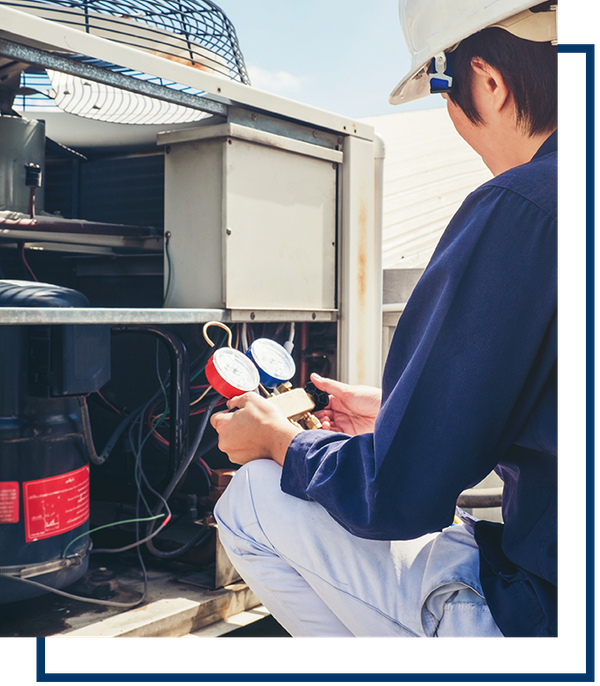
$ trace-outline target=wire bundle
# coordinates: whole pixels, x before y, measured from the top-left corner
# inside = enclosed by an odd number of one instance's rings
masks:
[[[125,603],[81,597],[31,580],[12,575],[0,574],[0,576],[11,578],[72,599],[126,609],[134,607],[144,602],[147,594],[148,580],[146,568],[140,548],[143,544],[153,556],[166,560],[176,559],[196,546],[205,544],[212,534],[212,528],[204,525],[184,544],[175,550],[164,551],[156,547],[153,539],[173,521],[169,500],[177,491],[192,465],[196,465],[204,475],[208,491],[211,487],[211,469],[202,457],[216,446],[217,440],[203,441],[210,417],[217,407],[227,401],[207,383],[205,369],[213,350],[225,344],[245,352],[256,337],[252,327],[245,324],[235,326],[235,343],[230,328],[218,322],[209,323],[227,331],[215,345],[203,331],[208,345],[190,364],[190,387],[189,416],[199,419],[191,445],[181,458],[166,487],[161,493],[151,484],[145,472],[142,457],[145,446],[150,440],[161,452],[169,453],[170,444],[164,430],[169,428],[170,416],[169,396],[170,384],[169,373],[162,375],[159,366],[159,345],[157,340],[156,367],[158,387],[151,397],[128,413],[120,409],[99,392],[94,394],[104,407],[119,417],[120,421],[100,454],[96,453],[92,436],[86,397],[80,397],[84,439],[92,462],[98,465],[103,464],[126,432],[126,439],[134,457],[134,475],[136,487],[135,517],[102,525],[82,535],[121,525],[135,524],[135,539],[133,543],[117,548],[94,549],[92,553],[121,553],[135,549],[143,575],[143,591],[136,602]],[[289,348],[293,347],[294,327],[292,323],[287,343]],[[80,536],[71,541],[63,553],[64,559],[73,544]],[[282,334],[283,326],[279,324],[275,336]],[[150,505],[149,500],[154,500],[154,506]]]
[[[137,493],[136,502],[136,517],[142,520],[141,505],[145,510],[145,515],[153,517],[151,529],[160,513],[165,512],[166,519],[156,531],[152,534],[152,538],[164,528],[172,516],[167,501],[181,483],[190,466],[194,464],[198,465],[203,473],[209,490],[211,486],[210,478],[211,470],[201,456],[216,445],[215,440],[201,447],[202,442],[210,416],[218,404],[226,401],[205,383],[200,383],[191,386],[189,416],[201,418],[192,444],[186,454],[182,456],[165,491],[159,493],[150,483],[144,471],[142,455],[147,442],[151,441],[161,452],[168,453],[170,449],[169,439],[162,432],[169,428],[170,416],[169,396],[170,384],[168,374],[163,378],[160,373],[158,362],[158,342],[157,345],[156,370],[160,386],[149,399],[125,416],[102,396],[100,396],[106,407],[117,413],[123,418],[109,439],[104,450],[96,459],[91,452],[93,463],[102,464],[110,454],[127,429],[127,440],[135,460],[134,475]],[[206,350],[190,365],[190,381],[192,382],[202,374],[210,353]],[[158,510],[149,506],[147,495],[152,495],[159,503]],[[128,547],[133,547],[144,543],[148,544],[150,540],[146,537]],[[154,555],[158,551],[152,546],[147,546]]]

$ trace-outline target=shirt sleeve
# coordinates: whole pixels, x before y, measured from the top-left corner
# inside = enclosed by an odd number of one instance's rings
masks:
[[[407,540],[450,525],[459,493],[483,479],[496,465],[523,428],[551,372],[556,358],[556,343],[550,331],[556,310],[556,220],[548,213],[513,190],[486,184],[469,196],[450,223],[400,319],[387,360],[383,381],[383,402],[373,433],[354,437],[322,431],[306,431],[296,437],[288,449],[282,475],[281,488],[291,495],[320,502],[343,527],[361,537],[388,540]]]

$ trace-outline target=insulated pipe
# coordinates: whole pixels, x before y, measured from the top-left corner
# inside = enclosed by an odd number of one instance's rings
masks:
[[[162,230],[157,228],[121,224],[117,224],[39,215],[33,217],[23,214],[0,212],[0,227],[7,229],[31,229],[29,230],[79,234],[122,235],[132,237],[162,236]]]
[[[468,489],[462,492],[457,501],[457,505],[462,508],[488,508],[501,507],[502,503],[503,486],[491,488],[474,488]]]
[[[137,333],[153,335],[166,344],[170,360],[170,400],[171,412],[169,450],[169,473],[173,474],[180,465],[184,455],[187,451],[189,410],[189,362],[187,348],[178,335],[165,326],[154,324],[142,325],[117,325],[112,327],[113,333]]]

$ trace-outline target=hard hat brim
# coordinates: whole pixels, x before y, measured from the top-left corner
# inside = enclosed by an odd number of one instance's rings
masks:
[[[389,97],[390,104],[395,105],[403,104],[425,97],[430,94],[429,84],[429,80],[427,71],[429,62],[410,71],[398,84]]]
[[[556,42],[557,38],[556,19],[556,12],[552,11],[540,13],[533,13],[528,10],[524,10],[498,21],[482,26],[476,31],[467,31],[453,44],[452,49],[456,48],[461,41],[480,30],[495,27],[501,28],[520,38],[540,42]],[[430,94],[427,70],[431,59],[436,54],[432,52],[425,61],[412,66],[411,70],[398,84],[389,97],[389,103],[395,105],[404,104],[425,97]],[[443,49],[448,52],[452,46],[446,45]]]

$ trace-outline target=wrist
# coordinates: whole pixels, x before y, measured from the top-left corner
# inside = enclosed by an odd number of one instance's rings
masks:
[[[274,433],[270,451],[270,457],[281,466],[283,466],[288,449],[292,441],[298,434],[302,433],[302,429],[288,422],[286,427],[283,426]]]

